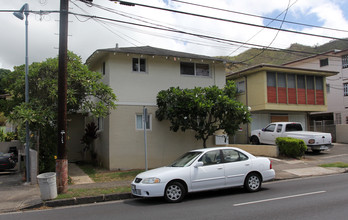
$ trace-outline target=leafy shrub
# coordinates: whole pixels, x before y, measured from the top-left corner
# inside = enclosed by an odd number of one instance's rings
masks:
[[[5,141],[10,142],[8,141],[17,140],[17,134],[14,132],[7,132],[6,134]]]
[[[280,137],[276,138],[276,144],[279,148],[279,151],[280,155],[288,156],[289,157],[298,158],[302,157],[307,149],[307,147],[303,140],[289,137]]]
[[[0,142],[9,142],[13,140],[17,140],[17,134],[14,132],[8,132],[6,133],[4,128],[3,130],[0,126]]]
[[[5,141],[6,135],[3,129],[0,127],[0,142],[1,142]]]

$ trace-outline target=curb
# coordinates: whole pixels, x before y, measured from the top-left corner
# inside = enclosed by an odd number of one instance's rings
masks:
[[[25,210],[36,209],[44,207],[49,207],[53,208],[55,207],[70,206],[87,204],[96,203],[100,203],[104,202],[122,200],[134,198],[131,193],[120,193],[118,194],[105,194],[96,196],[76,197],[71,198],[67,199],[51,200],[42,201],[41,203],[22,208],[19,210]],[[275,181],[280,181],[290,179],[295,179],[304,177],[317,176],[325,176],[325,174],[323,175],[314,175],[302,176],[284,177],[286,178],[279,177],[272,180],[272,182]],[[348,169],[342,169],[341,173],[348,173]]]
[[[57,207],[66,206],[81,205],[85,204],[98,203],[112,201],[128,199],[133,198],[131,194],[132,193],[123,193],[119,194],[105,194],[96,196],[78,197],[71,198],[67,199],[51,200],[41,201],[43,202],[32,206],[31,206],[20,209],[23,210],[35,209],[43,207]]]

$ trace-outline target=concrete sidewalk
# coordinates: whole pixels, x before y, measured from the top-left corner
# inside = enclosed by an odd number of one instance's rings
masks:
[[[1,203],[0,212],[11,212],[21,210],[30,207],[40,207],[44,205],[51,207],[71,205],[91,203],[96,202],[109,201],[113,200],[131,198],[130,193],[120,194],[105,195],[90,197],[67,199],[60,200],[42,201],[40,197],[40,190],[38,185],[26,185],[21,182],[22,176],[17,173],[9,175],[0,175],[0,198],[5,198]],[[340,161],[348,163],[348,147],[347,144],[344,150],[347,151],[347,154],[334,155],[326,154],[330,156],[322,155],[305,157],[303,160],[270,158],[273,164],[273,168],[276,172],[276,180],[281,180],[304,177],[335,174],[348,172],[348,169],[344,168],[323,168],[318,166],[319,164],[328,163],[334,161]],[[120,181],[101,183],[95,183],[76,165],[70,162],[69,167],[69,176],[71,177],[74,184],[69,186],[69,188],[103,188],[121,186],[129,186],[131,181]]]

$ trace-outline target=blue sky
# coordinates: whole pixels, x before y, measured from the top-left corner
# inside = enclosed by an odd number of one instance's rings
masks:
[[[301,10],[295,6],[301,3],[301,1],[297,1],[289,10],[286,16],[285,20],[295,22],[301,23],[318,26],[325,26],[325,21],[318,14],[313,11],[313,8],[306,8]],[[348,0],[335,0],[327,2],[331,2],[339,7],[344,17],[348,20]],[[275,18],[279,16],[277,19],[282,20],[284,19],[286,4],[284,4],[284,8],[280,10],[280,9],[275,10],[270,13],[263,14],[263,16],[271,18]],[[282,27],[285,29],[292,29],[297,31],[301,31],[307,27],[299,25],[294,24],[290,24],[285,22]],[[282,22],[272,22],[270,26],[277,28],[279,28]],[[271,21],[266,18],[262,24],[266,25]],[[293,3],[294,1],[290,2]]]
[[[289,21],[298,23],[311,24],[309,25],[323,26],[324,22],[319,20],[319,18],[316,14],[310,13],[302,14],[295,14],[290,11],[286,15],[285,21]],[[303,26],[284,22],[282,26],[283,29],[292,29],[298,31],[302,31],[307,26]],[[273,18],[277,18],[279,20],[283,20],[285,14],[280,11],[277,10],[269,14],[266,14],[265,17]],[[280,27],[282,22],[276,21],[271,22],[271,20],[267,19],[265,19],[262,25],[278,28]],[[281,15],[279,14],[282,13]],[[279,17],[277,16],[280,15]]]

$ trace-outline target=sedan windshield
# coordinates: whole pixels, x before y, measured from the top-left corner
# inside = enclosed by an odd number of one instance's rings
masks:
[[[191,165],[195,158],[196,160],[197,156],[201,154],[203,152],[187,152],[187,153],[183,155],[176,160],[170,165],[168,166],[173,167],[186,167]]]

